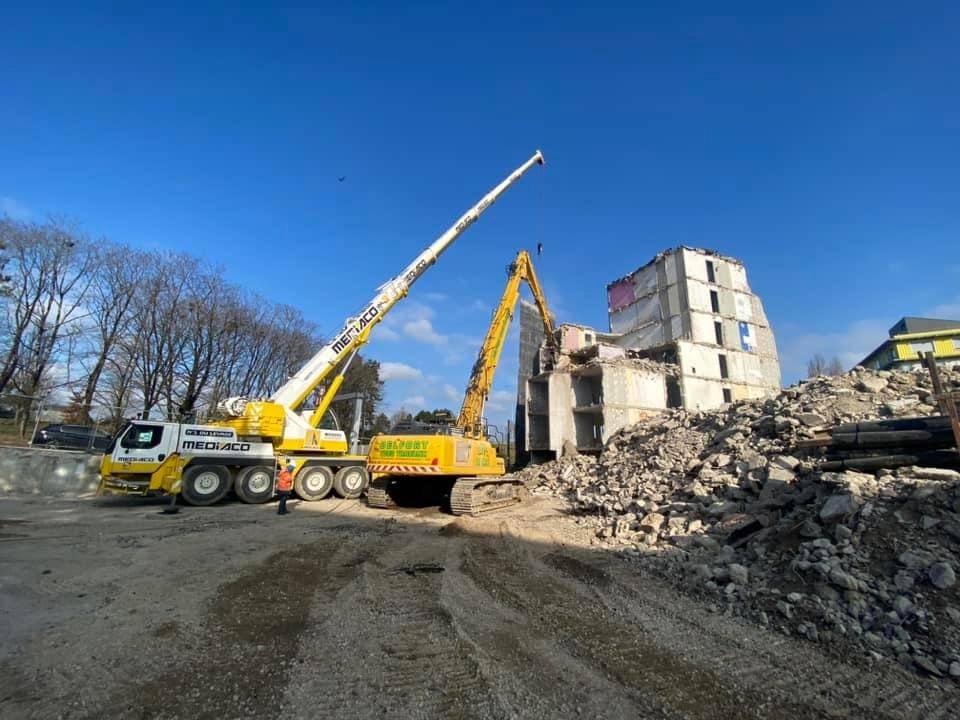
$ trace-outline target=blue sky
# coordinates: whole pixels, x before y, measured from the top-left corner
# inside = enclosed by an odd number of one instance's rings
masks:
[[[470,205],[538,147],[546,153],[548,167],[530,173],[450,249],[395,312],[366,352],[388,367],[388,405],[456,406],[510,258],[522,247],[546,246],[536,266],[559,319],[606,327],[605,285],[671,245],[706,246],[743,259],[777,334],[786,381],[794,381],[814,351],[852,363],[881,341],[888,327],[905,313],[960,317],[960,37],[960,7],[954,3],[624,3],[620,5],[391,3],[293,9],[194,3],[157,10],[117,10],[92,3],[4,8],[0,25],[0,209],[24,218],[62,213],[79,219],[88,231],[143,246],[183,249],[221,262],[231,279],[295,306],[330,331]],[[516,342],[506,348],[489,415],[506,417],[515,390]]]

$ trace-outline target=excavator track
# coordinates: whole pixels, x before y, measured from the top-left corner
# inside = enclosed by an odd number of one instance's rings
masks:
[[[457,480],[453,487],[450,498],[451,512],[456,515],[474,515],[520,503],[526,495],[526,488],[522,481],[508,476],[484,478],[480,477],[461,478]]]
[[[367,487],[367,502],[370,507],[386,509],[396,508],[398,506],[391,497],[389,493],[389,486],[392,479],[388,477],[383,477],[372,480]]]

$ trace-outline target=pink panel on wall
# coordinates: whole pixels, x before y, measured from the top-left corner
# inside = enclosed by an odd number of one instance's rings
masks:
[[[623,280],[613,285],[608,288],[608,303],[610,311],[615,311],[628,305],[634,301],[635,297],[634,285],[632,277]]]

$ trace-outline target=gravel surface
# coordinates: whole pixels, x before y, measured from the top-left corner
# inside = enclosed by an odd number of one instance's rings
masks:
[[[290,516],[279,518],[272,507],[229,504],[162,515],[157,504],[128,500],[51,502],[11,499],[0,502],[0,638],[0,714],[5,718],[320,718],[557,718],[671,718],[952,717],[960,694],[953,685],[919,677],[888,661],[840,660],[813,644],[780,635],[711,609],[596,543],[593,533],[573,522],[565,500],[533,497],[528,504],[485,517],[455,519],[433,508],[392,512],[371,510],[356,500],[298,504]]]

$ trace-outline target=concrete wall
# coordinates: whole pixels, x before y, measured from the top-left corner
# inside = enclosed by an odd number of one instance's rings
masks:
[[[550,373],[530,380],[527,385],[527,441],[533,463],[560,456],[566,444],[572,444],[580,450],[597,450],[618,430],[660,412],[667,407],[666,376],[657,372],[619,364],[603,364]]]
[[[562,448],[564,439],[574,438],[573,398],[570,373],[556,371],[528,380],[527,387],[526,446],[533,462],[541,462],[559,455]]]
[[[527,380],[540,373],[539,362],[539,350],[544,338],[543,324],[536,305],[521,299],[519,311],[520,321],[518,377],[517,387],[518,393],[515,415],[515,430],[516,462],[520,465],[525,465],[528,461],[526,421],[527,423],[526,402]]]
[[[776,361],[748,353],[727,348],[711,347],[688,342],[677,342],[678,361],[681,369],[681,389],[684,407],[691,410],[709,409],[725,404],[723,389],[730,390],[731,401],[764,397],[769,395],[770,384],[774,377],[779,381],[779,365]],[[722,353],[727,358],[728,378],[721,378],[719,358]]]
[[[573,391],[571,374],[562,372],[555,372],[550,375],[548,384],[549,400],[549,437],[550,447],[559,453],[563,447],[564,440],[573,438],[575,434],[574,419],[571,409],[573,405]]]
[[[666,378],[663,374],[635,369],[627,366],[609,365],[603,367],[602,379],[603,401],[605,407],[616,406],[626,406],[639,409],[661,410],[667,408],[666,391]]]
[[[0,496],[30,495],[71,497],[95,492],[99,482],[99,464],[102,456],[73,451],[30,448],[0,447]]]

